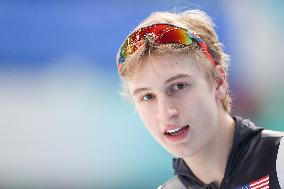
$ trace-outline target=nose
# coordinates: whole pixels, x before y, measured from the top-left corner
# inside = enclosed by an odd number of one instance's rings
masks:
[[[176,106],[175,104],[171,102],[171,100],[165,98],[163,99],[158,100],[158,106],[157,119],[164,122],[168,122],[177,117],[179,113],[177,108],[174,106]]]

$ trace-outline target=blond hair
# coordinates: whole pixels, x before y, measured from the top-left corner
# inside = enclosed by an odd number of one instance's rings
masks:
[[[212,20],[205,12],[198,10],[189,10],[182,12],[178,13],[162,12],[157,12],[153,13],[147,18],[138,25],[134,30],[135,31],[141,28],[155,24],[161,23],[165,23],[174,25],[183,28],[196,34],[204,41],[208,48],[208,51],[212,57],[216,65],[221,65],[225,70],[227,76],[228,70],[229,56],[224,52],[222,42],[221,44],[216,33],[214,29],[215,26]],[[157,44],[152,40],[146,36],[145,41],[141,47],[132,54],[127,56],[124,62],[121,66],[119,71],[122,79],[125,80],[126,78],[131,79],[134,74],[137,67],[141,62],[151,51],[151,55],[160,55],[168,53],[175,54],[188,54],[194,56],[199,60],[199,64],[202,63],[206,67],[205,69],[208,74],[212,78],[216,77],[214,73],[214,69],[210,62],[201,49],[201,47],[195,42],[189,46],[186,46],[178,44]],[[225,97],[222,101],[223,107],[229,113],[231,109],[231,97],[227,88],[227,93]]]

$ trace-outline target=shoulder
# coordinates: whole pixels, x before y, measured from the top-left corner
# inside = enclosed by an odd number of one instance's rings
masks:
[[[267,147],[270,146],[270,148],[274,148],[278,149],[280,146],[281,141],[283,141],[284,132],[279,131],[267,130],[262,130],[261,133],[260,138],[261,136],[261,140]]]
[[[272,152],[272,149],[276,154],[278,149],[278,148],[282,139],[283,139],[284,133],[284,132],[263,129],[258,132],[257,135],[252,135],[250,144],[252,142],[257,144],[257,149],[259,149],[258,152],[263,153],[263,151],[268,151]]]
[[[159,186],[157,189],[186,189],[185,187],[178,177],[179,176],[175,176],[173,177],[165,183],[164,184]]]
[[[261,138],[269,142],[264,143],[271,148],[269,149],[272,149],[272,147],[276,147],[278,152],[277,155],[277,160],[281,160],[281,162],[280,162],[283,168],[283,173],[284,171],[284,132],[268,130],[262,130],[261,134]]]
[[[269,141],[274,141],[274,144],[277,146],[278,150],[276,157],[276,170],[278,179],[280,186],[284,188],[284,136],[284,132],[275,131],[267,130],[263,130],[262,133],[262,138],[265,138],[271,140]]]
[[[284,141],[283,136],[282,138],[279,145],[277,157],[276,162],[276,167],[277,175],[279,182],[280,186],[284,188]]]

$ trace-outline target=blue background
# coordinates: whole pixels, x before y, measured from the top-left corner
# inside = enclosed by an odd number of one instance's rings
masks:
[[[0,5],[0,150],[0,185],[21,188],[31,188],[67,186],[76,188],[155,188],[173,175],[170,155],[156,143],[146,131],[130,103],[119,95],[120,84],[115,61],[118,48],[132,29],[151,13],[157,11],[179,11],[196,8],[206,11],[213,19],[217,26],[216,30],[227,53],[231,55],[230,71],[230,86],[234,99],[233,114],[249,117],[260,126],[270,129],[283,130],[283,71],[283,5],[283,1],[260,1],[256,2],[236,1],[174,1],[164,0],[112,1],[36,0],[1,0]]]

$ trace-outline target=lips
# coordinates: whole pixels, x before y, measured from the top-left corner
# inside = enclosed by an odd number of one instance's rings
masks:
[[[169,141],[174,142],[180,141],[184,139],[187,135],[189,130],[189,125],[184,125],[186,126],[178,126],[180,127],[174,126],[170,126],[165,129],[163,133],[164,135]]]

